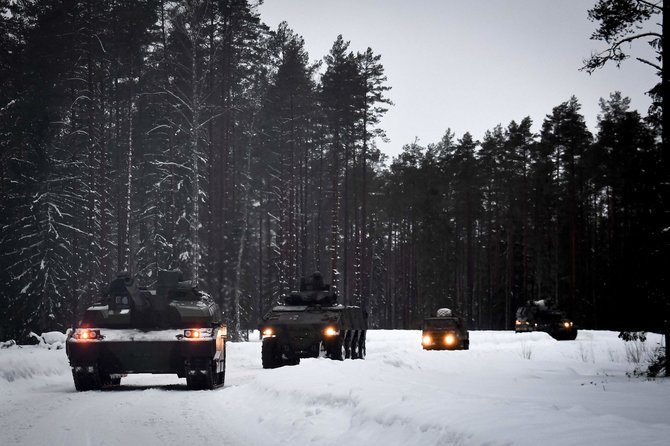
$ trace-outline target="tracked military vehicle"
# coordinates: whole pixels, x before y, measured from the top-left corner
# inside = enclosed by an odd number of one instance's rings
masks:
[[[321,274],[317,272],[310,277],[301,279],[300,291],[295,291],[286,296],[283,304],[274,307],[263,317],[259,327],[263,336],[261,357],[263,368],[274,368],[286,365],[297,365],[304,358],[324,356],[334,360],[355,359],[364,359],[366,354],[366,342],[367,316],[361,308],[356,306],[344,306],[337,303],[337,295],[330,291],[330,285],[324,284]]]
[[[436,317],[424,318],[422,325],[422,345],[424,350],[454,350],[458,349],[469,350],[469,333],[462,318],[454,316],[449,308],[442,308],[437,311]]]
[[[138,287],[134,280],[127,274],[123,273],[113,280],[99,302],[88,308],[79,324],[70,331],[66,343],[66,352],[71,365],[75,387],[78,391],[93,390],[120,384],[121,378],[133,373],[174,374],[186,379],[187,387],[194,389],[211,389],[224,384],[227,328],[222,322],[221,311],[212,298],[189,281],[184,281],[180,271],[159,271],[156,290]]]
[[[534,331],[544,331],[557,340],[572,340],[576,339],[578,331],[576,327],[572,321],[566,317],[565,313],[556,308],[550,300],[529,301],[524,305],[518,308],[516,313],[515,328],[515,333]]]

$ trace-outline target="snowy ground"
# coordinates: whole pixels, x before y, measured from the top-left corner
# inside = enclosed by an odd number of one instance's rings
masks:
[[[303,360],[299,366],[268,370],[260,368],[260,342],[228,344],[226,386],[213,391],[186,391],[185,381],[169,375],[139,375],[126,377],[117,390],[76,393],[64,351],[33,347],[0,349],[0,445],[140,445],[144,446],[195,445],[387,445],[666,445],[670,434],[670,379],[627,378],[635,366],[628,358],[625,345],[614,332],[581,331],[576,341],[557,342],[543,333],[515,334],[511,332],[472,331],[470,351],[422,351],[419,331],[369,331],[367,357],[364,361]],[[649,348],[661,342],[661,336],[651,334],[646,343]]]

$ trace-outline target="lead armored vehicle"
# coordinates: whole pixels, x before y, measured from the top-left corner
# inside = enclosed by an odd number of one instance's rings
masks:
[[[262,319],[259,327],[263,336],[262,345],[262,368],[274,368],[286,365],[297,365],[304,358],[324,356],[335,360],[354,359],[364,359],[366,352],[367,315],[360,307],[337,305],[337,295],[330,291],[330,285],[324,284],[321,274],[317,272],[310,277],[301,279],[300,290],[290,293],[284,300],[284,304],[273,307]]]
[[[564,313],[554,306],[551,300],[528,301],[525,305],[518,308],[516,313],[515,328],[515,333],[534,331],[544,331],[557,340],[572,340],[576,339],[578,331],[573,322]]]
[[[442,308],[437,311],[436,317],[424,318],[422,326],[422,345],[424,350],[454,350],[458,349],[469,350],[469,333],[462,318],[453,316],[451,310],[447,308]]]
[[[184,280],[179,271],[159,271],[156,290],[151,290],[139,287],[129,275],[123,273],[113,280],[99,302],[88,308],[79,324],[69,333],[66,343],[66,352],[71,365],[75,387],[78,391],[93,390],[120,384],[121,378],[132,373],[175,374],[185,379],[188,387],[194,389],[211,389],[224,384],[227,328],[222,322],[222,315],[218,306],[210,296],[196,288],[195,284]]]

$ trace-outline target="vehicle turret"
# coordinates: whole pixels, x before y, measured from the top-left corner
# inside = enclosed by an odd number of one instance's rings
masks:
[[[110,283],[99,302],[86,310],[82,323],[89,325],[146,329],[172,328],[184,325],[215,325],[221,323],[221,313],[213,299],[205,293],[198,290],[194,282],[185,279],[179,270],[160,270],[157,276],[157,285],[155,290],[137,286],[136,281],[126,272],[119,273],[115,279]]]
[[[300,281],[300,290],[292,292],[285,297],[284,301],[286,305],[311,305],[331,306],[337,303],[337,294],[330,291],[330,285],[324,283],[321,273],[317,271],[309,277],[303,277]]]

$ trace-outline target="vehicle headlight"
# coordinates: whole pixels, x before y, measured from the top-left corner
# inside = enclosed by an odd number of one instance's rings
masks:
[[[184,337],[190,339],[199,339],[207,337],[211,337],[213,333],[213,329],[199,328],[194,328],[190,329],[184,329]]]
[[[433,341],[431,336],[427,335],[424,335],[422,339],[422,344],[424,345],[428,345],[432,344]]]
[[[447,334],[444,339],[446,345],[452,345],[456,342],[456,338],[453,334],[449,333],[451,334]]]
[[[79,328],[74,331],[73,337],[78,340],[95,340],[104,338],[100,335],[100,330],[94,330],[86,328]]]
[[[201,338],[202,336],[200,329],[188,329],[184,330],[184,337],[187,338],[192,339]]]
[[[325,328],[323,334],[327,337],[331,337],[335,336],[339,334],[339,330],[332,326],[329,326]]]
[[[563,324],[565,328],[569,328],[573,325],[572,322],[568,321],[565,321]]]
[[[276,334],[275,333],[272,327],[267,327],[262,330],[262,336],[265,337],[272,337]]]

